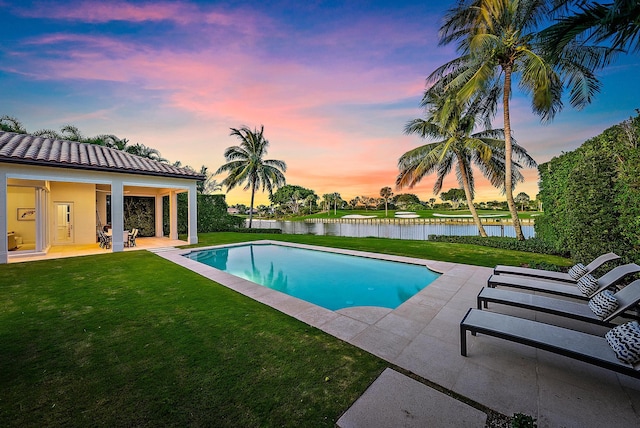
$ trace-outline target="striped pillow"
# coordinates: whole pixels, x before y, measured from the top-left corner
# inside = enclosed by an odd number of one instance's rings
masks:
[[[577,285],[579,289],[584,295],[589,297],[597,290],[599,285],[597,279],[590,274],[586,274],[578,280]]]
[[[577,263],[577,264],[570,268],[568,272],[569,275],[575,280],[577,280],[583,276],[588,272],[586,267],[581,263]]]
[[[597,316],[601,319],[604,319],[611,315],[618,307],[618,303],[616,298],[610,290],[605,290],[592,298],[588,302],[589,307],[594,313]]]
[[[632,321],[616,327],[606,333],[605,337],[615,353],[618,359],[626,363],[634,365],[640,362],[640,326],[637,321]]]

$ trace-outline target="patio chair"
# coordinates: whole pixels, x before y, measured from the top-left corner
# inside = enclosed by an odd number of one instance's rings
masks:
[[[98,230],[99,244],[100,248],[107,249],[111,248],[111,237],[101,230]]]
[[[572,358],[634,377],[640,378],[640,369],[637,364],[626,363],[620,360],[607,338],[531,320],[470,308],[460,324],[460,348],[462,356],[467,356],[467,331],[475,336],[479,333],[507,340]]]
[[[583,300],[587,300],[604,289],[612,287],[622,280],[627,275],[640,272],[640,266],[634,263],[618,266],[597,279],[588,274],[580,280],[582,281],[588,279],[595,281],[590,293],[584,294],[581,290],[578,284],[574,285],[557,281],[546,280],[510,275],[491,275],[488,280],[487,285],[490,288],[501,286],[541,292],[575,298]]]
[[[132,247],[136,246],[136,238],[139,231],[139,229],[135,228],[134,228],[130,234],[128,236],[128,247]]]
[[[578,302],[501,289],[483,288],[477,296],[477,308],[486,307],[489,302],[533,310],[601,325],[614,326],[612,320],[632,309],[640,302],[640,278],[626,286],[614,294],[608,295],[602,295],[602,293],[611,293],[606,289],[588,302]]]
[[[578,279],[586,274],[594,271],[606,263],[620,258],[621,257],[611,252],[606,254],[601,255],[585,266],[581,264],[576,264],[570,269],[568,273],[529,268],[517,267],[513,266],[497,265],[494,269],[494,275],[504,274],[524,276],[572,283],[576,283]]]

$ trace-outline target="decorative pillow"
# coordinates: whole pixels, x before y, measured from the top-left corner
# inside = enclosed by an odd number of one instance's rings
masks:
[[[586,296],[591,296],[597,290],[599,285],[597,279],[590,274],[586,274],[577,281],[577,285],[580,291]]]
[[[588,304],[593,313],[601,319],[604,319],[611,315],[618,307],[618,303],[616,298],[610,290],[605,290],[598,294],[589,300]]]
[[[570,268],[568,272],[569,275],[575,280],[577,280],[583,276],[588,272],[586,267],[581,263],[577,263],[577,264]]]
[[[605,337],[615,353],[618,359],[626,363],[634,365],[640,362],[640,326],[637,321],[632,321],[616,327],[606,333]]]

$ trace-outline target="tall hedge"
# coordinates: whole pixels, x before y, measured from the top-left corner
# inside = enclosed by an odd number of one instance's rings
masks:
[[[612,251],[622,256],[627,261],[640,262],[640,149],[638,143],[640,139],[640,115],[606,130],[601,134],[585,142],[580,148],[557,157],[539,166],[540,180],[540,199],[543,203],[544,215],[536,219],[536,236],[558,249],[567,249],[575,261],[587,262],[601,254]]]
[[[228,205],[226,204],[225,195],[211,195],[197,194],[197,203],[198,233],[202,233],[233,230],[244,226],[244,219],[240,217],[229,215],[227,212]],[[186,234],[188,231],[188,197],[187,193],[180,193],[178,196],[178,234]],[[165,236],[169,234],[169,204],[168,199],[164,201],[163,223]]]

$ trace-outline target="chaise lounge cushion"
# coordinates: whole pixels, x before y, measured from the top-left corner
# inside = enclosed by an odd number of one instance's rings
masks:
[[[591,299],[590,299],[588,304],[593,313],[601,319],[605,319],[615,312],[619,305],[617,300],[611,291],[605,290],[598,294]]]
[[[632,321],[614,328],[606,333],[605,337],[620,361],[631,364],[636,364],[640,362],[640,326],[637,321]]]
[[[583,276],[588,273],[588,271],[586,267],[581,263],[578,263],[571,268],[570,268],[568,272],[571,277],[572,278],[576,280],[577,280]]]
[[[582,293],[586,296],[591,296],[598,288],[598,280],[590,274],[586,274],[577,281],[577,286]]]

